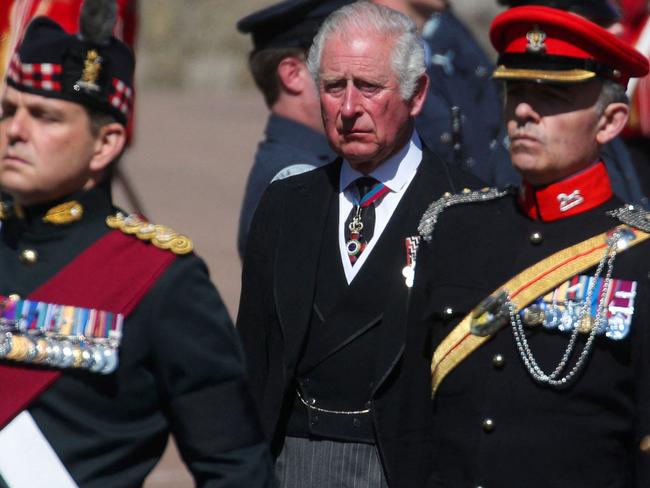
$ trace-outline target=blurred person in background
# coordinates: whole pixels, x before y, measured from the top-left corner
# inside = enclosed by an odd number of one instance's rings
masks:
[[[650,194],[650,77],[646,77],[632,81],[628,87],[627,93],[630,100],[630,117],[623,136],[629,150],[632,161],[639,176],[642,188],[646,194]],[[644,55],[650,59],[650,10],[647,0],[619,0],[622,16],[620,23],[621,27],[619,34],[622,40],[633,46]]]
[[[511,169],[507,152],[499,135],[501,128],[501,102],[497,84],[489,78],[494,66],[469,29],[460,21],[448,0],[373,0],[374,2],[404,13],[415,22],[425,41],[427,73],[431,81],[423,110],[416,120],[416,126],[425,144],[443,159],[474,174],[487,183],[502,187],[516,179]]]
[[[249,56],[249,64],[254,81],[261,92],[270,113],[265,130],[265,139],[259,143],[253,166],[248,177],[240,215],[237,243],[239,255],[243,258],[248,234],[254,212],[267,186],[273,181],[316,168],[332,161],[336,156],[327,143],[324,133],[317,90],[305,64],[307,53],[314,37],[324,19],[331,13],[351,0],[288,0],[273,5],[241,19],[237,25],[240,32],[252,34],[253,49]]]

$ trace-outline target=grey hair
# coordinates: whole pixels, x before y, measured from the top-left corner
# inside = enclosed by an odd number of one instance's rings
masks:
[[[394,44],[391,56],[391,63],[394,73],[399,80],[400,94],[403,100],[409,100],[414,94],[417,82],[425,72],[425,56],[423,42],[417,31],[415,24],[405,15],[389,8],[363,0],[343,7],[331,14],[325,21],[315,37],[308,56],[307,66],[317,85],[319,84],[319,74],[323,48],[329,38],[337,34],[356,36],[361,33],[370,33],[393,38]]]
[[[596,104],[596,111],[600,116],[609,104],[616,103],[623,103],[629,106],[629,100],[624,87],[619,83],[605,78],[602,85],[600,94]]]

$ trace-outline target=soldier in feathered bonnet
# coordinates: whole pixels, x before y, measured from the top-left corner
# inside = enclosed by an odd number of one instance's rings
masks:
[[[9,197],[2,205],[0,236],[0,418],[0,478],[10,487],[55,486],[60,487],[141,486],[163,453],[170,433],[174,436],[182,457],[200,487],[269,487],[269,456],[247,382],[241,349],[233,325],[202,260],[194,254],[192,240],[166,226],[153,224],[140,215],[128,215],[113,206],[110,189],[112,171],[125,145],[127,120],[132,109],[134,58],[128,47],[111,35],[116,11],[114,0],[86,0],[81,16],[79,34],[67,34],[53,19],[34,18],[9,66],[0,122],[0,190]]]

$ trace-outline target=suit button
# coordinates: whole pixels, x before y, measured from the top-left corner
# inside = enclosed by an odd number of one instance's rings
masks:
[[[316,404],[316,400],[315,398],[311,398],[309,399],[308,400],[308,404],[312,406]]]
[[[452,139],[452,137],[450,133],[448,132],[443,132],[440,137],[440,141],[445,144],[451,143]]]
[[[484,432],[489,433],[493,431],[495,427],[495,423],[493,419],[489,418],[485,418],[482,424],[482,425]]]
[[[451,318],[454,312],[453,308],[449,306],[443,308],[442,315],[446,318]]]
[[[23,263],[28,264],[35,264],[38,260],[38,254],[35,250],[31,249],[26,249],[20,252],[20,259]]]
[[[505,362],[505,357],[501,354],[495,354],[492,359],[493,366],[498,369],[500,369],[504,366]]]
[[[360,419],[356,418],[354,418],[352,423],[355,428],[359,428],[361,426],[361,422]]]
[[[541,232],[537,231],[535,231],[530,234],[529,239],[532,244],[536,245],[540,244],[543,240],[543,236]]]

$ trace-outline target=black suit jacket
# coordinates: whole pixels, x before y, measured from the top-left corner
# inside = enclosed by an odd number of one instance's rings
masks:
[[[327,214],[333,195],[338,193],[341,160],[331,164],[272,184],[263,197],[254,219],[245,256],[240,304],[237,325],[247,353],[253,389],[260,406],[263,424],[277,455],[282,444],[287,418],[287,406],[293,399],[296,367],[304,349],[313,307],[317,269]],[[385,284],[391,291],[393,310],[385,312],[374,372],[372,408],[380,453],[391,486],[417,486],[408,481],[397,481],[393,476],[393,465],[409,461],[398,455],[403,446],[395,437],[399,414],[391,410],[391,398],[400,392],[400,381],[409,381],[399,375],[405,337],[404,312],[408,295],[404,280],[399,272],[384,273]],[[393,216],[400,212],[410,223],[410,229],[403,237],[417,234],[417,224],[428,205],[447,191],[458,191],[467,185],[477,186],[478,180],[448,166],[425,147],[422,163]],[[380,238],[384,238],[390,229],[390,223]],[[403,245],[394,252],[405,253]]]

